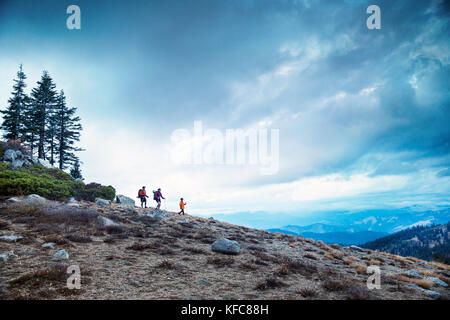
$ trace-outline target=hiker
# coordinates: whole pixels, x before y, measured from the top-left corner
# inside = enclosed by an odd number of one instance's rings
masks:
[[[183,198],[181,198],[180,201],[179,205],[181,210],[178,214],[179,214],[183,213],[181,214],[185,215],[184,209],[186,204],[183,200]]]
[[[165,199],[162,194],[160,189],[159,187],[157,191],[153,191],[154,195],[154,199],[157,203],[157,210],[160,210],[161,202],[161,198],[164,199]]]
[[[147,202],[146,198],[148,198],[147,194],[146,193],[145,186],[143,186],[138,192],[138,198],[140,198],[141,202],[141,207],[142,209],[144,204],[145,204],[145,208],[147,208]]]

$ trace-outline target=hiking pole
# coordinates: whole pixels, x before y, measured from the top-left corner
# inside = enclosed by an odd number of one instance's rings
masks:
[[[166,206],[166,199],[164,199],[164,210],[167,211]]]

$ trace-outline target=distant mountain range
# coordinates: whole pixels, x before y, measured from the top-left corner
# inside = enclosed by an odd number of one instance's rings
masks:
[[[387,252],[403,256],[411,256],[426,260],[435,260],[450,264],[450,222],[444,225],[418,226],[366,243],[361,246],[363,247],[375,250]]]
[[[388,235],[387,233],[368,231],[360,231],[352,233],[350,232],[330,231],[332,232],[298,232],[290,231],[296,228],[301,229],[308,229],[309,226],[304,227],[294,226],[290,226],[290,230],[282,229],[269,229],[266,231],[273,232],[278,232],[287,234],[291,234],[296,236],[300,234],[304,238],[310,238],[316,241],[321,240],[327,243],[337,243],[343,245],[350,245],[354,244],[358,245]],[[336,226],[326,226],[332,229]],[[315,225],[310,228],[314,230]]]
[[[321,240],[327,243],[336,243],[344,245],[348,245],[353,244],[358,245],[375,240],[400,231],[422,226],[424,227],[436,224],[444,224],[449,222],[450,218],[450,209],[431,211],[417,211],[410,208],[390,211],[386,210],[374,210],[358,212],[336,212],[323,217],[323,213],[317,215],[316,218],[322,221],[305,225],[294,225],[290,224],[282,227],[265,229],[270,232],[277,232],[295,235],[301,235],[305,238],[311,238],[316,241]],[[308,216],[305,221],[311,220]]]

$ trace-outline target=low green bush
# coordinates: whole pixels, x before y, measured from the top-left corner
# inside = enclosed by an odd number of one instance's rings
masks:
[[[11,170],[10,166],[4,163],[0,163],[0,196],[17,196],[33,194],[37,194],[51,200],[65,200],[70,197],[74,197],[79,200],[94,201],[97,196],[108,200],[113,200],[115,196],[115,189],[111,186],[103,186],[97,183],[93,188],[92,184],[86,185],[82,182],[74,181],[69,174],[55,168],[47,169],[39,165],[35,165],[27,169],[23,168],[16,170]]]

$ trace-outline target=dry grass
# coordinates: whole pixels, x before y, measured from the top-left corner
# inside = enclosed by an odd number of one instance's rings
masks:
[[[223,257],[213,256],[207,258],[207,263],[210,264],[214,265],[218,267],[223,267],[232,265],[235,261],[235,258],[233,257]]]
[[[256,289],[259,290],[265,290],[269,289],[282,287],[286,286],[286,284],[274,277],[270,276],[264,280],[260,281],[256,286]]]
[[[67,235],[66,238],[67,239],[70,241],[80,243],[85,243],[92,242],[92,239],[88,236],[83,235],[79,234],[69,234],[71,235]]]
[[[245,262],[240,265],[240,267],[241,269],[250,271],[254,271],[258,269],[258,266],[254,264],[246,262]]]
[[[307,253],[302,256],[305,258],[311,259],[313,260],[317,260],[318,258],[317,256],[311,253]]]
[[[355,260],[356,260],[358,259],[352,256],[348,256],[342,259],[344,262],[345,263],[348,265],[352,265]]]
[[[359,275],[360,274],[366,273],[367,267],[363,265],[359,264],[354,264],[352,265],[351,265],[356,271]]]
[[[315,241],[313,239],[309,238],[305,239],[304,240],[304,241],[312,244],[315,244]]]
[[[421,287],[429,290],[430,289],[433,287],[433,282],[429,280],[422,279],[418,279],[412,278],[399,274],[388,274],[388,277],[395,279],[399,281],[416,284],[417,285]]]
[[[302,297],[307,298],[312,298],[318,296],[318,293],[316,289],[310,287],[306,287],[298,290],[297,293],[301,295]]]
[[[176,265],[171,261],[168,260],[164,260],[158,264],[157,267],[162,269],[173,270],[177,269]]]
[[[380,265],[381,263],[380,261],[373,259],[372,259],[366,263],[369,265]]]
[[[342,281],[338,280],[327,279],[329,280],[326,280],[322,283],[322,287],[328,291],[334,292],[338,291],[342,291],[348,288],[348,284]]]
[[[334,260],[334,256],[333,255],[329,253],[325,253],[324,256],[325,257],[331,260]]]
[[[431,265],[440,269],[447,270],[447,271],[450,270],[450,265],[444,264],[439,262],[431,261],[432,262],[427,262]]]

